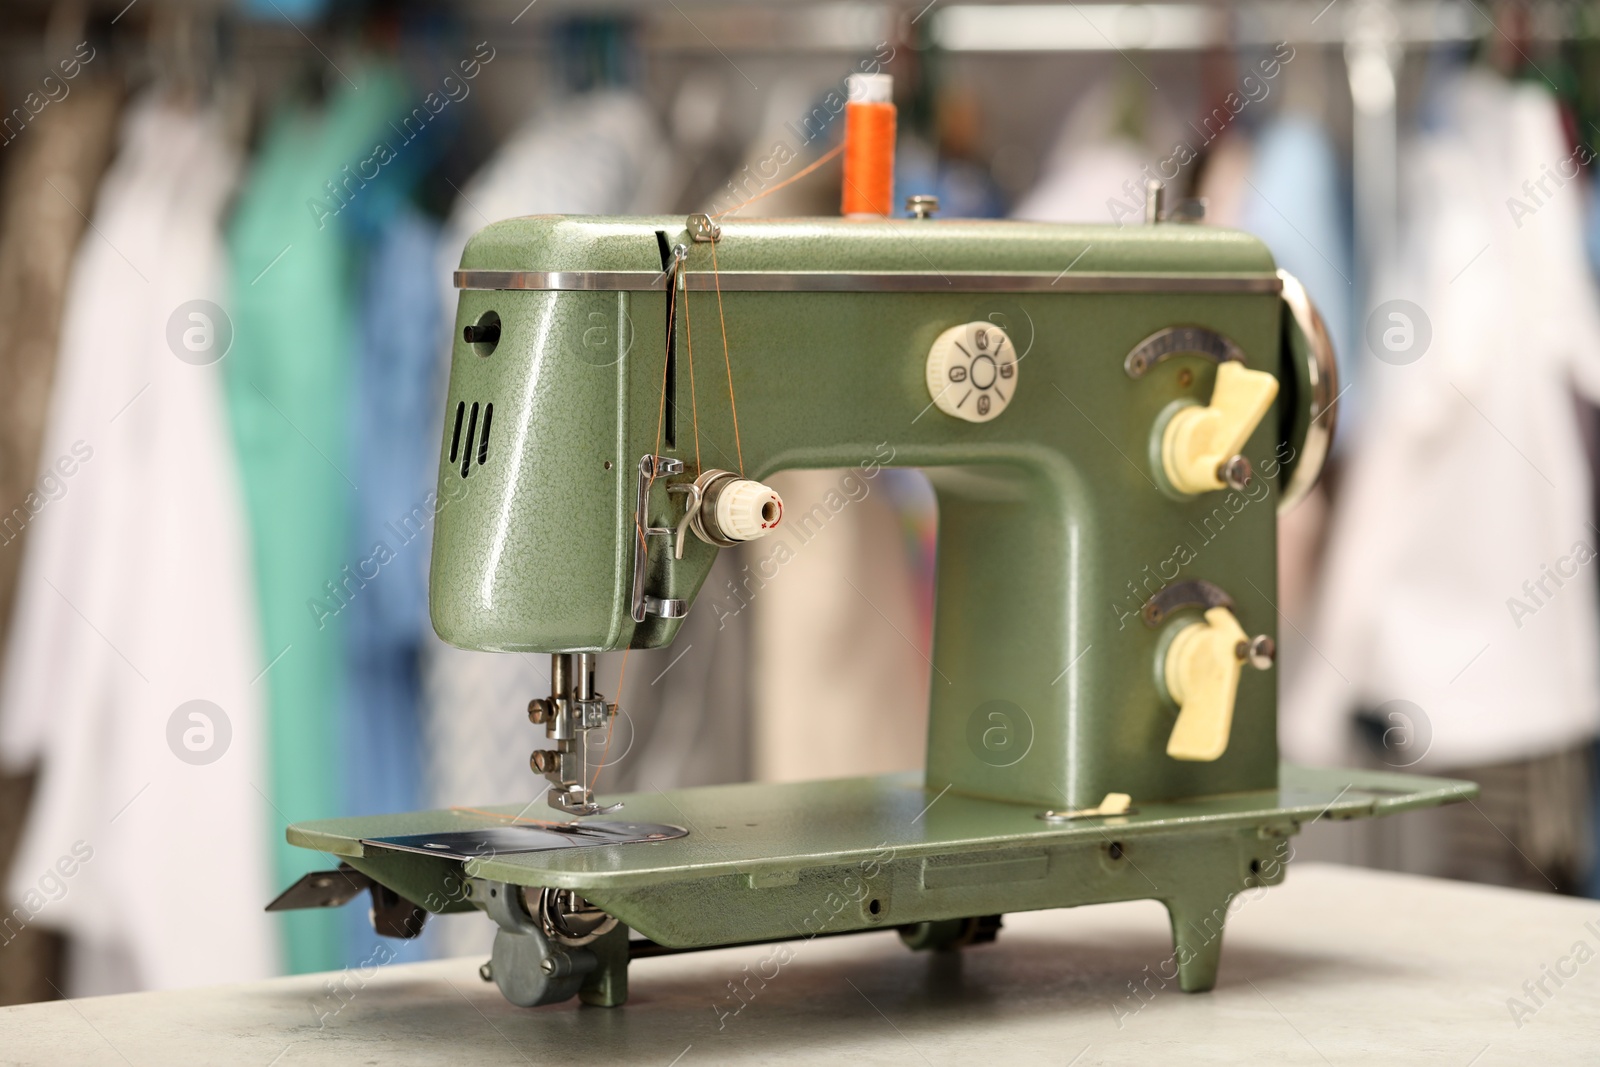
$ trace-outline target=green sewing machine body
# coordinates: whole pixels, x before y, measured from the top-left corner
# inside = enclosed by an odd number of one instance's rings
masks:
[[[1276,739],[1276,518],[1281,500],[1309,489],[1326,451],[1333,401],[1327,346],[1264,246],[1242,233],[1176,224],[1119,228],[1005,222],[800,219],[685,226],[685,220],[536,217],[492,224],[465,251],[441,463],[430,602],[439,635],[467,649],[587,655],[669,644],[720,549],[700,537],[671,538],[687,507],[682,489],[712,467],[755,481],[789,468],[893,466],[926,470],[939,499],[938,566],[926,776],[695,790],[620,798],[625,818],[682,825],[680,839],[453,861],[383,849],[372,838],[493,824],[495,816],[443,811],[296,825],[289,840],[327,851],[429,912],[484,907],[502,926],[493,975],[516,1003],[541,1003],[578,993],[597,1004],[625,997],[628,926],[662,946],[695,947],[892,926],[932,948],[970,936],[975,916],[1150,896],[1171,908],[1183,989],[1208,989],[1215,978],[1222,918],[1233,893],[1282,879],[1282,841],[1316,816],[1352,818],[1467,798],[1475,786],[1411,776],[1280,767]],[[1255,670],[1239,670],[1220,755],[1177,759],[1167,752],[1179,708],[1163,666],[1176,637],[1223,604],[1249,636]],[[1277,397],[1238,451],[1248,462],[1232,488],[1180,493],[1162,457],[1176,413],[1205,404],[1228,361],[1277,378]],[[1000,414],[975,422],[945,411],[929,383],[930,349],[961,324],[994,326],[1012,349]],[[597,938],[558,945],[532,927],[516,886],[572,891],[620,922]],[[558,957],[555,972],[531,983],[501,973]],[[1108,793],[1131,796],[1132,811],[1096,813]],[[810,502],[790,502],[783,522],[805,524]]]

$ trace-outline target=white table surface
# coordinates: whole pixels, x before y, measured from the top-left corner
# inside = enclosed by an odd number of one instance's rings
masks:
[[[477,973],[479,958],[385,967],[365,982],[353,975],[310,975],[237,986],[103,997],[0,1009],[0,1063],[217,1064],[292,1067],[302,1064],[565,1064],[831,1063],[856,1065],[1177,1064],[1433,1064],[1453,1066],[1600,1064],[1600,903],[1325,865],[1299,864],[1280,887],[1246,894],[1229,920],[1218,987],[1210,994],[1186,995],[1156,978],[1172,950],[1164,907],[1146,901],[1006,917],[999,942],[944,957],[907,951],[891,931],[792,945],[793,955],[736,1015],[727,984],[773,957],[771,945],[641,960],[631,966],[631,1001],[620,1010],[565,1004],[530,1010],[511,1008]],[[1542,980],[1550,996],[1530,999],[1522,984]],[[1521,997],[1532,1013],[1515,1020],[1507,1002]],[[1129,983],[1148,979],[1147,1002],[1133,997]],[[351,991],[338,1000],[327,992],[330,979]]]

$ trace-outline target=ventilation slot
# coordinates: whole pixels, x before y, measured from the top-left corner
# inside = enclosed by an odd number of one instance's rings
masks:
[[[477,462],[480,466],[487,462],[493,410],[492,402],[485,405],[481,435],[479,439]]]
[[[468,418],[465,446],[461,456],[461,475],[464,479],[469,475],[480,405],[475,401],[471,406]]]
[[[464,400],[457,404],[448,461],[452,464],[459,463],[460,476],[466,478],[471,474],[475,453],[477,466],[484,466],[488,462],[493,413],[493,403],[481,404],[481,427],[480,422],[480,403],[474,402],[469,406]],[[463,426],[466,434],[463,440]]]

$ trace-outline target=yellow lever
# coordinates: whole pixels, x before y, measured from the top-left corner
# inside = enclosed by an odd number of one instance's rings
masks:
[[[1162,446],[1162,461],[1167,476],[1175,488],[1188,494],[1224,488],[1220,467],[1239,453],[1275,398],[1280,384],[1271,373],[1248,370],[1242,363],[1230,360],[1218,365],[1210,406],[1184,408],[1175,414],[1166,426]]]
[[[1241,669],[1248,654],[1249,641],[1234,615],[1225,607],[1212,607],[1205,612],[1205,621],[1191,624],[1177,634],[1166,652],[1164,671],[1167,688],[1181,709],[1165,750],[1174,759],[1190,761],[1214,761],[1227,749]]]

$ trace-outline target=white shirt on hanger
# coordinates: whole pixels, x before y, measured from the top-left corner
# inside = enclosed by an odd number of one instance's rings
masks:
[[[1428,722],[1410,744],[1429,749],[1415,766],[1424,771],[1531,757],[1587,741],[1600,729],[1600,654],[1595,561],[1600,535],[1591,523],[1590,479],[1572,389],[1600,398],[1600,313],[1582,247],[1582,184],[1545,178],[1570,156],[1555,102],[1544,88],[1471,71],[1439,93],[1450,104],[1439,129],[1419,136],[1405,159],[1405,266],[1393,296],[1413,301],[1423,314],[1397,309],[1420,338],[1425,323],[1432,341],[1419,358],[1392,352],[1384,362],[1363,351],[1363,380],[1372,383],[1368,412],[1335,515],[1318,617],[1287,698],[1279,732],[1289,757],[1322,763],[1348,757],[1350,712],[1404,699],[1420,707]],[[1402,348],[1407,322],[1385,317],[1379,325]],[[1545,188],[1530,199],[1525,181]]]
[[[207,321],[173,313],[192,300],[226,303],[226,270],[219,225],[240,166],[217,121],[207,115],[148,98],[128,110],[120,155],[107,175],[75,263],[64,316],[59,365],[43,452],[45,477],[54,471],[66,487],[32,519],[0,697],[0,761],[13,768],[40,762],[41,775],[8,888],[11,899],[45,898],[29,921],[69,933],[74,951],[67,993],[75,995],[256,979],[278,970],[273,928],[262,907],[272,894],[267,837],[276,824],[257,783],[265,783],[264,704],[248,535],[223,400],[220,362],[204,362]],[[216,344],[232,331],[208,315]],[[174,320],[185,361],[169,343]],[[63,456],[78,460],[70,476],[61,475]]]

